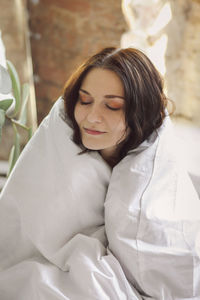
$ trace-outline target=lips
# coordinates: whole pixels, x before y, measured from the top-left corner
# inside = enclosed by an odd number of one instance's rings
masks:
[[[92,135],[100,135],[105,133],[105,132],[93,130],[92,129],[84,128],[85,132]]]

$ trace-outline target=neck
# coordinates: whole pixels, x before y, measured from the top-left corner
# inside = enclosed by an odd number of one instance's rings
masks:
[[[118,150],[117,153],[115,149],[115,152],[110,152],[102,150],[100,151],[98,151],[102,157],[108,164],[112,169],[119,161],[119,159]]]

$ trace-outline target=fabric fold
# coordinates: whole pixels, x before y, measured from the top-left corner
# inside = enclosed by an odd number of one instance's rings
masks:
[[[80,149],[72,140],[72,130],[69,123],[65,118],[63,101],[61,97],[54,105],[49,114],[43,121],[31,140],[26,146],[11,174],[0,196],[0,300],[7,300],[96,300],[147,300],[183,300],[200,299],[200,201],[182,164],[174,153],[171,124],[168,116],[161,128],[154,133],[136,149],[132,150],[112,171],[97,151],[93,151],[79,155]]]
[[[111,178],[105,203],[105,227],[110,249],[121,265],[128,279],[138,290],[142,295],[164,300],[174,299],[178,300],[200,298],[200,258],[199,254],[200,220],[200,201],[191,180],[186,171],[175,150],[176,141],[173,137],[173,129],[170,119],[166,117],[163,125],[150,137],[150,141],[141,146],[126,157],[114,168]]]

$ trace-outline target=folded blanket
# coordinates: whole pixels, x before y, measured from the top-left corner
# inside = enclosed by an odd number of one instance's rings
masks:
[[[155,299],[162,300],[200,299],[200,202],[191,182],[174,152],[170,120],[166,119],[162,127],[136,149],[132,151],[112,170],[96,151],[78,155],[81,150],[71,139],[72,130],[63,117],[63,100],[59,99],[23,151],[1,194],[0,205],[0,300],[51,300],[130,299]]]

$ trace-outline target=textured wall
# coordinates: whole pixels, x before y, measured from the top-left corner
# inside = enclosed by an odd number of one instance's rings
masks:
[[[36,118],[35,97],[32,74],[32,64],[30,54],[30,47],[28,33],[26,13],[26,0],[0,0],[0,29],[2,33],[2,39],[6,49],[6,58],[12,62],[15,66],[20,78],[21,83],[28,82],[30,85],[30,96],[28,104],[28,122],[31,126],[32,124],[33,132],[36,128]],[[3,127],[3,132],[2,141],[0,145],[0,159],[4,159],[7,160],[14,139],[13,134],[13,130],[12,126],[10,122],[6,122],[6,126]],[[27,141],[27,133],[23,130],[18,127],[21,134],[21,140],[23,146]]]
[[[164,75],[165,79],[168,97],[174,101],[176,106],[176,115],[182,118],[190,121],[195,124],[200,125],[200,83],[199,85],[200,71],[200,0],[145,0],[141,1],[137,0],[123,0],[124,6],[124,12],[130,29],[122,36],[122,46],[125,47],[132,45],[140,48],[146,52]]]
[[[0,5],[0,29],[2,32],[2,37],[6,50],[6,58],[10,60],[14,63],[17,70],[19,74],[21,81],[23,82],[28,80],[28,72],[26,64],[21,63],[26,61],[26,44],[23,26],[24,26],[24,16],[21,15],[22,11],[21,6],[24,1],[18,1],[21,4],[17,4],[17,1],[12,0],[1,0]]]
[[[29,22],[31,34],[31,42],[34,72],[38,115],[39,123],[58,96],[61,95],[63,86],[66,80],[73,71],[82,61],[86,57],[100,49],[107,46],[119,46],[121,35],[126,29],[126,24],[121,9],[121,0],[52,0],[28,0]]]
[[[166,76],[166,80],[168,88],[168,94],[170,98],[175,100],[177,109],[177,114],[199,125],[200,125],[200,86],[199,82],[200,74],[200,0],[176,0],[175,2],[171,0],[172,15],[173,17],[167,29],[168,37],[168,45],[166,53],[166,67],[167,71]]]

